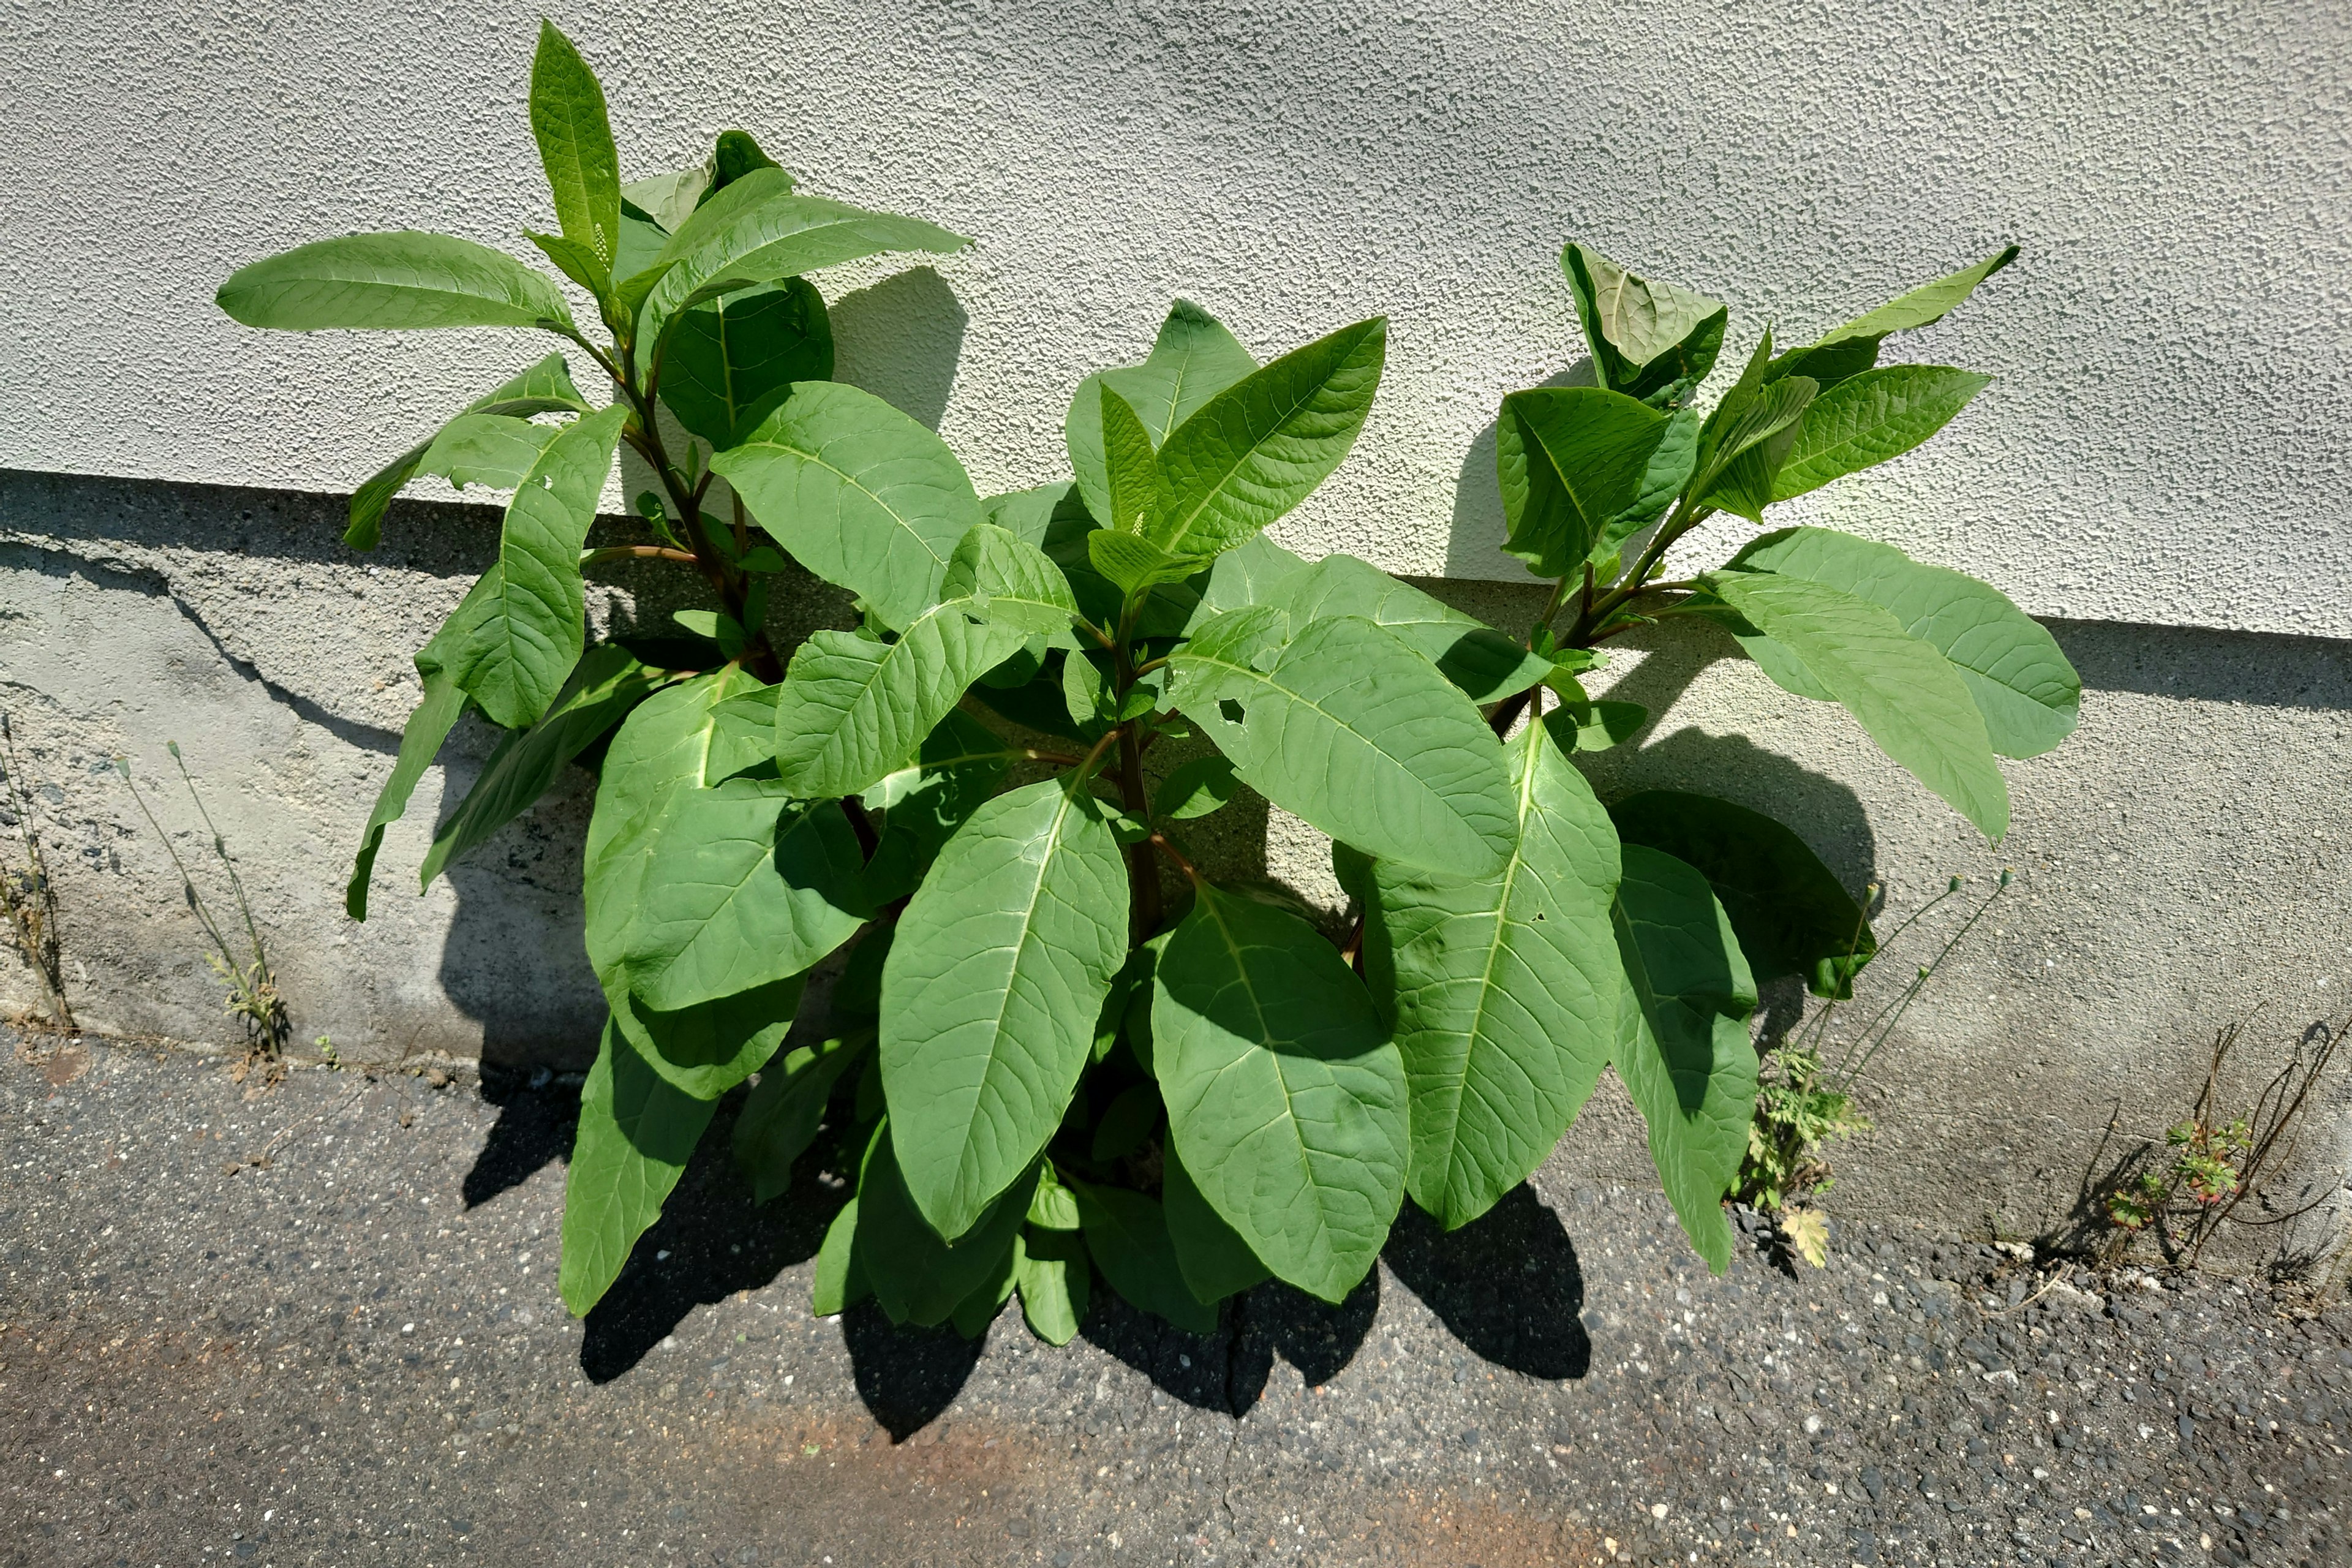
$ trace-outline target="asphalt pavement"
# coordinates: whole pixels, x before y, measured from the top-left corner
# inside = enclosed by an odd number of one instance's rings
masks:
[[[221,1061],[157,1047],[0,1039],[0,1563],[30,1565],[564,1564],[1395,1564],[2264,1563],[2352,1563],[2352,1314],[2258,1282],[2114,1276],[1913,1228],[1840,1224],[1827,1269],[1791,1265],[1751,1232],[1727,1277],[1709,1278],[1654,1189],[1584,1184],[1549,1169],[1462,1233],[1402,1224],[1375,1277],[1337,1310],[1269,1286],[1229,1307],[1219,1334],[1199,1339],[1137,1316],[1101,1289],[1079,1342],[1046,1348],[1009,1310],[982,1342],[893,1330],[868,1307],[829,1320],[808,1311],[810,1262],[843,1186],[819,1145],[790,1195],[756,1208],[723,1159],[725,1118],[606,1302],[577,1322],[556,1297],[557,1235],[576,1082],[299,1070],[275,1088],[237,1081]]]

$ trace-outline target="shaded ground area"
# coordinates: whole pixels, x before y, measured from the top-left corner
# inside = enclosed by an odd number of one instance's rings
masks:
[[[985,1564],[1804,1563],[2345,1563],[2352,1492],[2352,1318],[2223,1283],[2130,1284],[1907,1232],[1841,1232],[1831,1268],[1793,1277],[1751,1247],[1717,1280],[1693,1258],[1656,1195],[1542,1179],[1453,1237],[1405,1224],[1375,1279],[1336,1310],[1273,1287],[1252,1294],[1209,1340],[1175,1333],[1105,1301],[1068,1351],[1044,1348],[1009,1314],[981,1345],[807,1312],[808,1268],[840,1180],[814,1170],[791,1196],[755,1211],[719,1161],[699,1163],[609,1301],[583,1326],[555,1298],[556,1238],[574,1088],[308,1073],[254,1095],[211,1061],[90,1044],[0,1067],[0,1564]]]

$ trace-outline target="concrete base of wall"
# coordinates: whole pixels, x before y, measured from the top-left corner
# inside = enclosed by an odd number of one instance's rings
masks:
[[[2010,766],[2016,826],[1997,849],[1884,759],[1842,713],[1772,688],[1727,640],[1695,628],[1624,649],[1600,682],[1653,712],[1634,743],[1591,760],[1603,795],[1655,784],[1706,790],[1770,812],[1801,830],[1853,889],[1884,887],[1884,935],[1964,874],[1973,889],[1923,919],[1828,1029],[1846,1037],[1932,957],[2004,865],[2019,879],[1905,1014],[1872,1068],[1864,1102],[1878,1129],[1841,1147],[1832,1209],[1849,1205],[2018,1237],[2061,1231],[2088,1184],[2187,1110],[2202,1081],[2213,1031],[2251,1014],[2236,1089],[2244,1101],[2313,1028],[2352,1009],[2352,643],[2063,621],[2052,626],[2085,680],[2082,731],[2053,755]],[[163,744],[176,739],[241,873],[303,1044],[326,1034],[346,1059],[384,1061],[424,1051],[576,1067],[592,1056],[604,1009],[581,948],[579,850],[593,784],[580,770],[421,898],[412,879],[435,821],[464,795],[491,737],[462,729],[385,843],[365,924],[341,912],[350,858],[417,691],[408,657],[488,559],[494,510],[402,502],[373,558],[341,548],[340,499],[0,471],[0,704],[12,721],[55,879],[68,988],[83,1024],[108,1032],[219,1041],[235,1036],[171,860],[110,765],[121,753],[216,910],[235,906]],[[2332,1249],[2352,1195],[2352,1070],[2315,1105],[2297,1158],[2311,1216],[2245,1237],[2240,1256]],[[1327,909],[1340,902],[1322,839],[1283,814],[1237,805],[1213,820],[1220,859],[1271,877]],[[1570,1158],[1612,1171],[1641,1167],[1639,1124],[1618,1094],[1604,1090],[1570,1137]],[[599,626],[665,620],[664,581],[619,575],[591,591]],[[1507,628],[1526,624],[1539,601],[1507,584],[1423,584]],[[787,634],[846,619],[840,597],[814,584],[779,605]],[[0,968],[0,994],[28,1005],[32,978],[14,961]],[[1790,990],[1767,999],[1772,1027],[1796,1019],[1804,999]]]

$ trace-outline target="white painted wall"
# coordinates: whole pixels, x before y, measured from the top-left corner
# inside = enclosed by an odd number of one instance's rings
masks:
[[[2343,86],[2352,75],[2352,7],[2314,0],[2242,5],[1680,5],[1173,0],[1117,7],[1053,0],[631,4],[551,7],[604,71],[633,175],[691,160],[723,125],[744,124],[819,192],[935,218],[981,241],[929,276],[882,283],[896,264],[827,280],[844,309],[844,373],[936,419],[986,490],[1058,476],[1060,413],[1083,373],[1139,356],[1171,293],[1199,299],[1264,353],[1375,310],[1394,318],[1390,378],[1355,459],[1284,534],[1412,573],[1506,576],[1482,434],[1499,394],[1566,368],[1579,342],[1554,253],[1573,234],[1643,269],[1730,297],[1738,352],[1768,317],[1802,336],[2014,237],[2027,251],[1962,317],[1903,346],[2001,376],[1932,453],[1822,495],[1811,514],[1987,576],[2042,615],[2352,636],[2352,158]],[[246,331],[212,310],[211,289],[234,267],[288,244],[358,227],[441,226],[507,247],[548,220],[523,113],[532,6],[187,5],[142,8],[11,0],[0,67],[1,159],[13,212],[0,230],[0,313],[18,395],[0,427],[0,466],[337,491],[543,345],[471,334],[296,338]]]

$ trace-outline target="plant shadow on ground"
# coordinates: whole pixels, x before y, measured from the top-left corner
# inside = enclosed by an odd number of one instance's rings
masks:
[[[630,1371],[694,1310],[772,1283],[783,1269],[814,1257],[849,1190],[838,1139],[824,1137],[795,1167],[792,1190],[763,1206],[732,1165],[731,1128],[744,1095],[739,1090],[728,1096],[655,1225],[640,1237],[624,1270],[585,1319],[580,1364],[592,1383],[608,1383]]]
[[[783,1271],[814,1257],[845,1195],[850,1153],[833,1129],[803,1159],[791,1192],[767,1205],[756,1205],[728,1153],[740,1092],[728,1098],[655,1226],[641,1238],[627,1267],[586,1320],[580,1366],[598,1384],[626,1375],[697,1308],[772,1285]],[[1557,1215],[1524,1183],[1479,1220],[1448,1235],[1408,1203],[1382,1255],[1389,1272],[1476,1356],[1525,1375],[1550,1380],[1582,1378],[1591,1365],[1591,1342],[1580,1318],[1585,1287],[1574,1246]],[[1195,1407],[1241,1416],[1261,1398],[1277,1360],[1292,1364],[1309,1386],[1335,1379],[1362,1349],[1380,1306],[1382,1277],[1378,1269],[1342,1303],[1330,1306],[1276,1281],[1228,1303],[1216,1334],[1196,1337],[1129,1306],[1098,1279],[1082,1333],[1087,1342],[1145,1374],[1168,1394]],[[987,1340],[965,1341],[950,1327],[892,1326],[870,1300],[843,1314],[841,1327],[861,1402],[898,1443],[949,1412],[984,1352]],[[568,1159],[580,1090],[520,1072],[486,1073],[482,1091],[500,1115],[463,1184],[469,1209],[499,1196],[549,1163]],[[1016,1299],[990,1332],[1026,1334]]]

